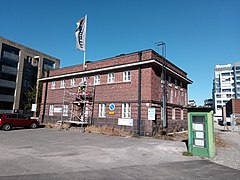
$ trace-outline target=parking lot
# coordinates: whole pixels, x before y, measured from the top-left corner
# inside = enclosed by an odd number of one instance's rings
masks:
[[[55,129],[19,129],[6,132],[0,130],[0,150],[1,154],[0,163],[1,168],[0,175],[0,179],[193,179],[210,179],[224,179],[228,178],[235,179],[239,179],[240,171],[213,163],[208,160],[197,157],[190,157],[182,156],[182,152],[186,151],[186,147],[184,143],[175,141],[168,141],[146,138],[114,137],[97,134],[80,133],[79,131],[59,131]]]

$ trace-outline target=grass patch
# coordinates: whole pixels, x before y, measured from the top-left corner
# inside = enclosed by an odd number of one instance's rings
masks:
[[[193,154],[187,151],[186,151],[181,154],[184,156],[193,156]]]
[[[70,126],[68,123],[60,124],[62,123],[48,123],[44,124],[45,128],[49,128],[52,129],[50,128],[61,130],[69,130]]]
[[[94,126],[88,126],[85,128],[85,132],[92,133],[102,134],[112,136],[121,136],[123,137],[132,136],[132,133],[129,131],[119,129],[107,126],[98,127]]]

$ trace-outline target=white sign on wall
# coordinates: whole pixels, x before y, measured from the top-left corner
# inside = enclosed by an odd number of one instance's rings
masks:
[[[128,119],[118,118],[118,125],[129,126],[133,126],[133,119]]]
[[[54,113],[61,113],[62,112],[62,108],[61,107],[57,107],[55,108],[54,109]]]
[[[156,112],[155,114],[156,109],[154,108],[148,108],[148,120],[155,120],[155,116]]]
[[[32,104],[31,111],[35,112],[37,109],[37,105],[36,104]]]

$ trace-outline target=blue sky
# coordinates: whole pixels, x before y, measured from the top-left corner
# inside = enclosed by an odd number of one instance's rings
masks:
[[[61,59],[61,67],[79,64],[83,63],[83,52],[76,50],[75,45],[75,36],[76,22],[86,14],[88,15],[87,30],[87,46],[86,59],[93,61],[115,56],[124,53],[129,53],[146,49],[155,49],[155,42],[164,41],[167,46],[167,58],[188,73],[188,77],[194,82],[189,87],[189,99],[195,99],[198,105],[203,105],[204,99],[211,98],[212,82],[215,65],[232,63],[240,60],[240,0],[116,0],[60,0],[12,0],[10,1],[0,0],[0,36],[30,47],[55,57]]]

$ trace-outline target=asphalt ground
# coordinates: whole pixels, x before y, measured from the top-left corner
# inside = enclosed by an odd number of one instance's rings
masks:
[[[240,175],[240,171],[238,170],[214,163],[205,158],[183,156],[182,153],[187,150],[185,144],[181,142],[160,140],[149,138],[132,138],[107,136],[96,134],[81,133],[78,131],[59,131],[55,129],[18,129],[7,132],[0,130],[0,150],[1,154],[0,163],[0,180],[11,179],[17,180],[44,179],[124,179],[217,179],[239,179]]]

